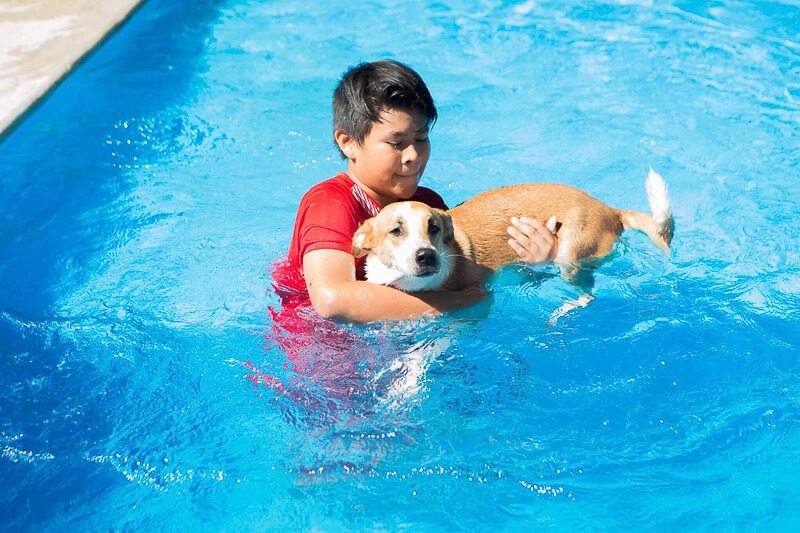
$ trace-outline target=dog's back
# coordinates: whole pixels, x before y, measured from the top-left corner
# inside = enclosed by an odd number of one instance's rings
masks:
[[[487,191],[448,211],[455,225],[468,235],[472,245],[474,260],[493,268],[519,260],[512,248],[505,244],[509,237],[506,231],[510,218],[524,216],[544,221],[553,215],[560,221],[558,260],[569,261],[579,260],[584,261],[609,255],[616,239],[624,228],[617,211],[576,188],[560,184],[518,184]]]

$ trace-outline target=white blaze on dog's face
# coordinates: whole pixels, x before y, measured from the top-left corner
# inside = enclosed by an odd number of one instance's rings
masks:
[[[452,220],[445,212],[418,202],[407,201],[390,204],[376,216],[368,220],[357,230],[353,240],[353,256],[360,257],[366,255],[366,279],[372,283],[390,285],[408,292],[437,289],[446,281],[452,267],[450,247],[453,243],[453,229]]]

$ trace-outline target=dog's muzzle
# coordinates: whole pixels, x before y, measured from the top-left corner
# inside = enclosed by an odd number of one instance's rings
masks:
[[[415,275],[422,277],[433,275],[439,271],[439,254],[434,248],[419,248],[415,254],[416,270]]]

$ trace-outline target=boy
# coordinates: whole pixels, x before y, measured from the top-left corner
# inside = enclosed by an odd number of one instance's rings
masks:
[[[349,162],[346,171],[311,188],[301,200],[287,260],[278,267],[273,275],[285,305],[288,296],[295,300],[307,298],[321,317],[357,322],[407,318],[472,305],[486,296],[481,287],[474,287],[455,292],[406,293],[387,286],[375,285],[364,281],[364,260],[355,260],[350,252],[352,237],[360,224],[390,203],[403,200],[416,200],[441,209],[447,208],[441,197],[432,190],[418,186],[430,154],[429,130],[438,117],[434,102],[424,82],[414,70],[394,60],[359,64],[345,73],[334,93],[334,139],[342,156]],[[552,218],[546,226],[533,219],[512,219],[509,244],[525,262],[546,263],[554,257],[557,247],[554,233],[556,221]]]

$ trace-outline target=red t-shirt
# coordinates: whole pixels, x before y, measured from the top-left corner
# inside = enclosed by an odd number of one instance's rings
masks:
[[[295,224],[287,259],[275,265],[273,271],[273,278],[278,292],[284,299],[288,296],[307,298],[307,290],[302,271],[303,256],[308,252],[320,249],[332,249],[351,253],[353,236],[360,225],[366,220],[376,215],[380,210],[380,205],[368,195],[343,172],[334,177],[315,185],[302,198],[296,215]],[[447,209],[443,200],[436,192],[424,187],[419,187],[410,200],[419,201],[436,208]],[[355,261],[357,279],[364,279],[364,257]]]

